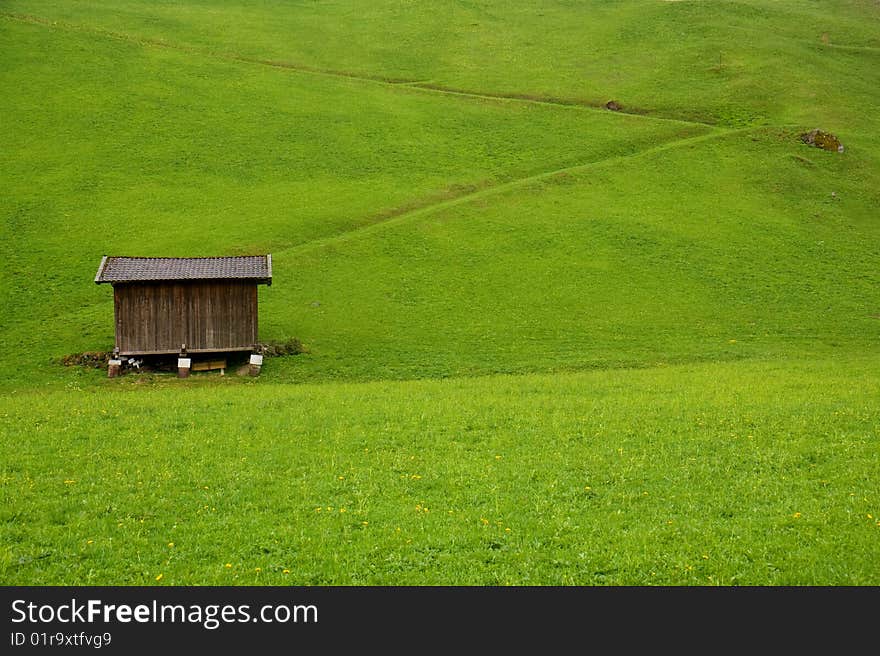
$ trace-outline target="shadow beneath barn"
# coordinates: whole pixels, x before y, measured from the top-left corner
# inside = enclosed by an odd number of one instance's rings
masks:
[[[227,353],[219,352],[200,354],[191,354],[185,358],[169,354],[142,355],[135,357],[120,357],[115,360],[108,360],[108,373],[113,377],[112,368],[117,361],[118,370],[114,375],[119,375],[144,372],[176,374],[180,377],[187,377],[192,374],[205,373],[210,373],[245,375],[251,374],[251,361],[254,354],[244,351],[235,351]]]

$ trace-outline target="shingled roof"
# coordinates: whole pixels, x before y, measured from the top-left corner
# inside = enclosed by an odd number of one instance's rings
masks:
[[[272,272],[271,267],[271,255],[181,258],[167,257],[128,257],[104,256],[95,278],[95,283],[117,283],[159,281],[206,280],[226,279],[231,280],[249,280],[259,283],[271,285]]]

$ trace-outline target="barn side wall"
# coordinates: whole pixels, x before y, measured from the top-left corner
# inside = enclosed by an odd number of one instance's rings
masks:
[[[178,353],[184,343],[188,353],[250,350],[258,341],[257,284],[244,281],[208,281],[188,282],[176,282],[115,284],[114,291],[116,330],[116,347],[122,355]]]

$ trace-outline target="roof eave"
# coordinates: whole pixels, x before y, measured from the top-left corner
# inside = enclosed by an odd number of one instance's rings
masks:
[[[108,256],[104,255],[99,266],[94,282],[97,284],[100,284],[107,281],[101,280],[108,257]]]
[[[156,283],[176,283],[221,282],[225,281],[232,282],[241,282],[271,285],[271,278],[261,277],[218,277],[214,278],[162,278],[140,279],[95,280],[96,283],[108,283],[112,285],[119,284]]]

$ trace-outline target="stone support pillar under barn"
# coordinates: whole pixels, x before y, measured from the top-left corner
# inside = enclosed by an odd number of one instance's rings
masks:
[[[114,358],[109,360],[108,365],[108,377],[115,377],[119,376],[121,372],[122,362],[121,360]]]

